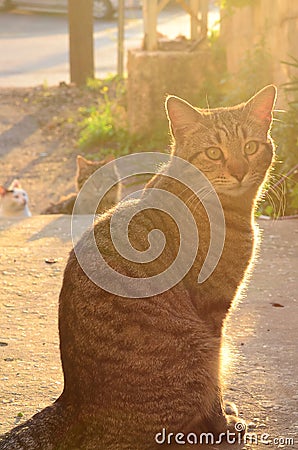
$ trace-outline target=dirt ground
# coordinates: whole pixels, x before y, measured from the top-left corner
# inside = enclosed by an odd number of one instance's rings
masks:
[[[69,216],[36,216],[49,202],[74,189],[73,177],[77,150],[74,145],[71,127],[68,134],[60,131],[55,118],[57,107],[63,109],[79,100],[72,99],[54,105],[46,98],[36,100],[30,90],[2,90],[0,94],[0,159],[1,163],[0,182],[4,182],[18,176],[30,194],[33,217],[25,220],[4,221],[0,223],[0,394],[0,432],[6,431],[18,423],[22,422],[57,398],[62,391],[62,377],[58,347],[57,316],[58,297],[68,253],[72,246]],[[240,412],[250,425],[251,440],[258,434],[258,443],[248,443],[231,448],[260,449],[277,448],[298,449],[298,353],[297,349],[298,333],[297,324],[298,310],[297,287],[298,247],[298,221],[294,219],[274,221],[260,220],[260,227],[265,231],[259,258],[246,297],[231,315],[226,331],[226,343],[223,358],[226,366],[225,391],[227,399],[235,401],[240,408]]]
[[[38,214],[53,201],[57,201],[61,196],[75,190],[76,154],[83,154],[77,146],[78,136],[78,128],[77,123],[82,120],[82,116],[79,112],[79,108],[95,105],[100,95],[91,90],[83,89],[63,85],[59,87],[47,87],[8,89],[0,89],[0,184],[8,186],[14,178],[20,179],[23,187],[29,194],[30,202],[30,208],[33,214]]]

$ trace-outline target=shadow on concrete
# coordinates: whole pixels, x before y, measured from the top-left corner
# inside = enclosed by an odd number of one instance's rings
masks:
[[[25,115],[20,121],[16,123],[7,130],[0,134],[0,157],[5,155],[11,151],[16,147],[21,146],[25,139],[26,139],[35,132],[38,127],[37,122],[33,115]]]
[[[42,228],[37,232],[32,234],[28,241],[30,242],[47,238],[58,238],[64,243],[71,241],[71,221],[70,223],[71,216],[62,216],[52,215],[53,220]]]

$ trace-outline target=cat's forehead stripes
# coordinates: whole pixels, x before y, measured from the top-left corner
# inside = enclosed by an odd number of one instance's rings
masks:
[[[217,131],[215,133],[215,137],[219,144],[222,144],[222,141],[220,133]]]
[[[236,115],[234,111],[230,111],[222,110],[221,112],[217,111],[213,113],[210,117],[212,121],[214,133],[217,137],[219,141],[223,139],[228,140],[232,136],[238,138],[244,138],[244,130],[240,122],[239,114]]]

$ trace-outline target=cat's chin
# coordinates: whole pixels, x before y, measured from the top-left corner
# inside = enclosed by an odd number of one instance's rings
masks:
[[[247,188],[241,188],[241,187],[239,188],[231,189],[227,190],[223,190],[222,193],[226,196],[237,198],[244,196],[254,196],[253,193],[254,190]]]
[[[250,197],[250,196],[254,197],[256,195],[257,191],[256,192],[256,187],[252,185],[236,185],[238,186],[234,186],[226,187],[228,186],[222,187],[218,187],[217,186],[216,191],[219,195],[222,194],[227,197],[240,198],[238,197],[246,196]]]
[[[257,196],[257,191],[255,186],[238,186],[237,188],[223,189],[217,191],[218,196],[221,202],[224,207],[233,209],[238,210],[250,212],[255,199]]]

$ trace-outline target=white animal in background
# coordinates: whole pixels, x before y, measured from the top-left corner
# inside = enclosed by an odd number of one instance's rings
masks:
[[[28,204],[29,200],[27,192],[21,188],[21,185],[19,181],[15,179],[8,188],[3,187],[5,186],[0,186],[0,218],[19,217],[29,217],[32,215],[29,209]]]

